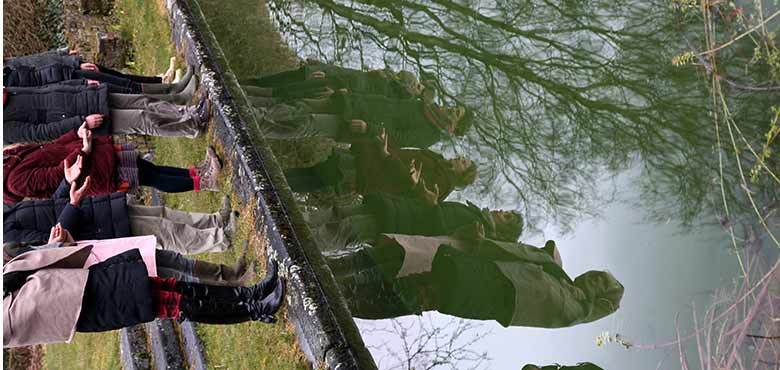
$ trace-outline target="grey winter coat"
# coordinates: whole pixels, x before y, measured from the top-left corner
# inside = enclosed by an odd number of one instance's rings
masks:
[[[98,86],[87,86],[85,80],[76,80],[42,87],[11,87],[5,88],[4,100],[3,143],[8,144],[23,142],[42,142],[54,140],[71,130],[78,128],[89,114],[97,114],[109,116],[108,87],[105,83]],[[102,135],[110,133],[110,122],[105,122],[101,127],[93,130],[94,134]]]

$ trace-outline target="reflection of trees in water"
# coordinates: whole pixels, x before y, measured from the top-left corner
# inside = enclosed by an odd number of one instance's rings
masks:
[[[382,342],[367,347],[373,352],[380,368],[390,370],[413,370],[458,369],[476,370],[489,368],[489,359],[486,352],[478,352],[470,349],[491,333],[483,329],[482,324],[476,321],[452,318],[445,323],[435,322],[430,316],[402,319],[393,319],[381,321],[363,321],[361,331]]]
[[[691,217],[699,211],[712,184],[713,155],[711,125],[706,114],[708,102],[694,69],[673,67],[670,62],[675,53],[686,48],[667,1],[477,1],[453,2],[441,0],[312,0],[306,1],[276,0],[269,3],[288,41],[303,55],[312,55],[329,62],[353,67],[409,69],[434,82],[444,104],[463,104],[476,111],[476,128],[462,141],[445,143],[441,149],[474,158],[480,165],[479,183],[469,191],[477,198],[490,193],[494,206],[516,206],[525,212],[531,225],[551,221],[567,225],[605,199],[595,189],[604,169],[616,171],[630,167],[635,158],[642,158],[649,198],[675,204],[675,212]]]

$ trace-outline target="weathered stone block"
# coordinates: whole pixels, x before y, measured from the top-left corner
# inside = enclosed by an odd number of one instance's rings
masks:
[[[113,33],[109,32],[110,33],[97,33],[97,52],[95,56],[96,63],[104,65],[110,68],[120,69],[124,67],[129,58],[131,45],[129,41]]]

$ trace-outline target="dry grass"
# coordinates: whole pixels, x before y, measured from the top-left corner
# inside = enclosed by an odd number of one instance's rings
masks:
[[[33,1],[3,0],[3,36],[3,53],[4,58],[23,55],[32,54],[45,51],[49,49],[49,39],[44,33],[38,21],[40,15],[43,10],[38,1]]]

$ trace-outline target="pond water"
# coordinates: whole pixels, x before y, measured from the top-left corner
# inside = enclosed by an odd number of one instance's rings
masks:
[[[717,293],[768,269],[765,262],[750,264],[748,249],[764,244],[758,260],[771,262],[778,188],[776,155],[758,161],[756,151],[778,146],[770,131],[777,123],[780,94],[763,88],[780,76],[755,50],[777,51],[776,41],[759,41],[779,26],[778,4],[749,1],[718,5],[704,12],[684,1],[576,1],[308,0],[268,0],[272,16],[285,41],[299,57],[319,60],[292,72],[241,80],[300,200],[367,344],[381,369],[457,368],[519,369],[525,364],[594,362],[606,369],[679,368],[681,349],[699,366],[695,340],[651,350],[645,346],[673,341],[678,331],[685,336],[706,317]],[[685,52],[723,43],[751,28],[758,33],[718,52],[718,83],[709,78],[715,60]],[[597,346],[597,338],[620,341]]]

